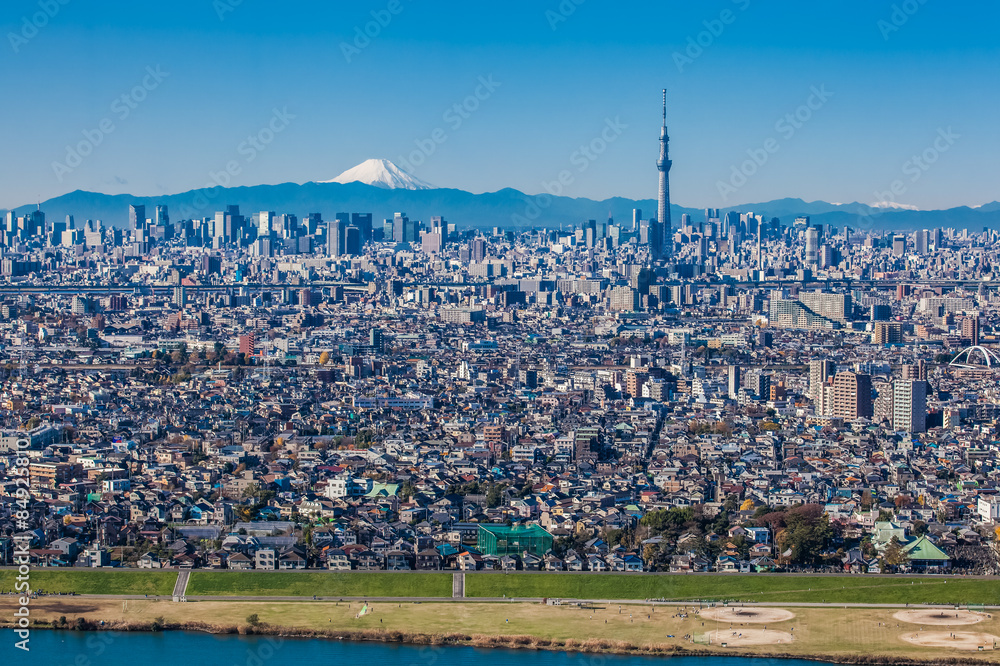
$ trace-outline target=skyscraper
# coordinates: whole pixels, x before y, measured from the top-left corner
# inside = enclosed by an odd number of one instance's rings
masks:
[[[741,376],[740,367],[735,365],[730,365],[728,368],[728,394],[730,399],[735,399],[738,397],[741,386]]]
[[[663,247],[667,255],[671,254],[673,239],[673,233],[670,215],[669,182],[669,172],[673,162],[668,159],[668,144],[669,140],[666,121],[666,89],[663,89],[663,123],[660,136],[660,152],[657,167],[659,172],[658,221],[661,226]]]
[[[373,230],[371,213],[355,213],[351,215],[352,224],[360,230],[362,244],[372,241],[372,234]]]
[[[968,339],[973,346],[979,345],[980,331],[979,318],[977,314],[976,316],[967,316],[962,322],[962,337]]]
[[[362,231],[357,227],[352,224],[343,231],[344,237],[342,248],[342,253],[351,256],[356,256],[362,254]]]
[[[810,372],[809,389],[810,396],[815,400],[821,395],[822,388],[827,382],[828,378],[834,375],[836,371],[836,364],[831,360],[814,360],[809,363]]]
[[[919,380],[906,380],[900,379],[894,381],[892,385],[892,428],[899,432],[917,433],[926,431],[926,424],[927,410],[926,406],[927,382]]]
[[[807,264],[814,264],[818,262],[819,239],[819,230],[815,227],[808,227],[805,231],[805,243],[804,262]]]
[[[901,256],[905,254],[906,248],[906,237],[902,235],[894,235],[892,243],[892,248],[893,254],[897,256]]]
[[[273,221],[276,212],[270,211],[260,211],[258,215],[258,227],[257,234],[258,238],[270,238],[273,230],[274,230]]]
[[[481,262],[485,260],[486,256],[486,243],[484,238],[474,238],[470,244],[471,260],[477,262]]]
[[[144,228],[143,227],[146,221],[145,210],[145,206],[142,205],[133,204],[129,206],[129,226],[132,230]]]
[[[840,372],[835,376],[833,390],[833,404],[832,415],[846,419],[869,418],[873,417],[873,405],[871,376],[849,372]]]

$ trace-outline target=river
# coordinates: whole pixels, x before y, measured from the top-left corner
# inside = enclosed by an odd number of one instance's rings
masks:
[[[80,632],[48,630],[33,630],[30,637],[30,653],[14,649],[15,634],[5,630],[0,663],[33,666],[296,666],[304,664],[323,666],[354,664],[361,666],[476,666],[487,663],[491,666],[651,666],[664,663],[667,658],[670,666],[775,666],[775,660],[732,657],[635,657],[561,652],[540,650],[518,650],[423,646],[368,642],[347,642],[312,639],[284,639],[277,637],[252,637],[181,632],[146,633]],[[779,660],[779,666],[816,666],[817,662],[798,660]]]

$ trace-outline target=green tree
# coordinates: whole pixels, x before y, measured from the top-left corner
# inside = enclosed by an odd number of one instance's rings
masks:
[[[354,444],[356,448],[362,449],[366,449],[370,448],[374,441],[374,433],[369,429],[363,429],[354,437]]]
[[[494,508],[501,505],[502,500],[502,494],[503,486],[499,484],[491,484],[487,490],[485,499],[487,507]]]
[[[902,547],[898,538],[894,536],[883,552],[882,558],[884,563],[889,567],[894,569],[907,563],[909,559]]]

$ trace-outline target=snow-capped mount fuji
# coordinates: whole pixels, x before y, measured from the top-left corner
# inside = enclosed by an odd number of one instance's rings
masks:
[[[915,205],[904,204],[890,201],[881,201],[870,204],[869,206],[874,209],[898,210],[919,211],[921,210]]]
[[[428,190],[437,188],[404,171],[389,160],[381,159],[370,159],[342,173],[334,179],[320,182],[325,183],[339,183],[343,184],[357,182],[385,189]]]

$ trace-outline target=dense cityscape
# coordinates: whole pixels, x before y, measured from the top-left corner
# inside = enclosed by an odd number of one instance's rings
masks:
[[[94,220],[49,220],[42,209],[7,212],[2,239],[3,515],[0,562],[13,563],[15,541],[30,544],[30,562],[38,566],[249,569],[744,572],[802,571],[995,573],[998,569],[997,368],[997,231],[942,228],[907,233],[880,231],[872,218],[840,228],[749,212],[708,210],[671,224],[665,99],[660,158],[659,220],[635,209],[631,220],[582,221],[571,228],[477,228],[474,221],[412,220],[400,211],[378,223],[373,213],[244,212],[235,204],[204,218],[172,220],[167,206],[130,205],[125,230]]]

